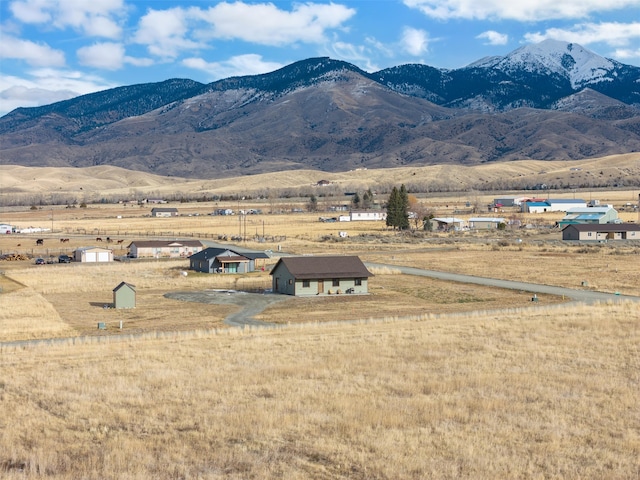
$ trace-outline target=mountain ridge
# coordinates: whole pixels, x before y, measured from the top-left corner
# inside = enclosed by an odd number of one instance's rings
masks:
[[[205,84],[182,78],[112,89],[40,107],[17,109],[0,118],[0,163],[30,166],[76,166],[113,165],[166,175],[185,176],[230,176],[282,170],[311,168],[328,171],[453,163],[464,165],[525,159],[546,160],[568,160],[640,151],[640,69],[597,56],[577,44],[548,41],[518,49],[505,56],[482,59],[461,69],[447,70],[417,64],[401,65],[370,74],[347,62],[321,57],[302,60],[267,74],[228,78]]]

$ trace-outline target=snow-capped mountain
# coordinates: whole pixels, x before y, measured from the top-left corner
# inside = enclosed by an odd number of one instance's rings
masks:
[[[546,40],[540,43],[523,46],[503,57],[496,57],[471,64],[472,68],[490,68],[512,73],[517,72],[544,73],[549,75],[556,74],[568,79],[572,88],[576,89],[599,82],[612,81],[617,74],[617,70],[622,64],[598,55],[577,44],[553,40]]]
[[[557,101],[587,87],[627,104],[640,106],[640,68],[628,65],[602,57],[576,44],[547,39],[541,43],[523,46],[503,57],[495,56],[481,59],[463,68],[452,70],[439,70],[421,65],[404,65],[377,72],[380,81],[394,90],[428,99],[444,106],[490,112],[525,107],[552,109]]]
[[[521,47],[505,56],[485,58],[463,68],[448,71],[424,65],[403,65],[368,74],[352,64],[328,58],[305,59],[267,74],[224,79],[207,85],[185,79],[116,88],[36,108],[20,108],[0,118],[0,163],[34,166],[71,166],[114,165],[166,175],[191,176],[213,175],[226,176],[304,168],[337,171],[356,168],[456,163],[467,164],[521,159],[566,160],[640,151],[640,68],[600,57],[578,45],[554,41]]]

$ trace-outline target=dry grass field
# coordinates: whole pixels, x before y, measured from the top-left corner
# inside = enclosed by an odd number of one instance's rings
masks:
[[[220,194],[237,194],[260,193],[268,195],[270,191],[289,189],[307,188],[323,179],[331,182],[341,190],[365,189],[377,185],[391,186],[402,184],[445,186],[451,191],[468,191],[476,185],[489,184],[515,178],[534,184],[541,183],[560,183],[566,185],[588,183],[594,179],[615,181],[620,178],[640,179],[640,153],[633,153],[600,158],[575,161],[518,161],[493,163],[470,167],[455,165],[447,165],[367,170],[363,169],[336,173],[307,170],[288,171],[284,174],[275,173],[210,180],[201,180],[161,177],[145,173],[128,171],[116,167],[104,166],[81,169],[75,168],[37,168],[0,165],[0,197],[10,196],[23,198],[28,202],[41,195],[48,198],[70,193],[80,201],[93,202],[110,195],[135,197],[139,195],[153,197],[189,193],[195,195],[215,193]]]
[[[275,252],[266,267],[275,264],[278,250],[298,254],[358,254],[364,261],[392,265],[373,269],[369,296],[292,297],[266,307],[256,318],[274,326],[230,328],[223,321],[240,306],[179,301],[165,293],[270,287],[269,271],[243,276],[187,273],[188,260],[163,260],[35,266],[33,260],[0,263],[0,479],[21,479],[290,479],[640,478],[640,303],[569,305],[561,298],[541,295],[534,309],[530,294],[400,275],[393,264],[640,296],[639,245],[572,245],[561,242],[559,231],[549,228],[562,214],[526,215],[508,211],[498,213],[541,228],[475,233],[394,233],[380,222],[322,223],[317,218],[334,214],[304,212],[222,217],[206,215],[217,208],[261,208],[265,212],[305,208],[306,199],[270,199],[256,201],[175,203],[181,217],[150,219],[151,205],[89,204],[86,208],[44,207],[2,207],[0,222],[54,229],[48,233],[0,236],[0,252],[52,258],[110,236],[115,255],[124,255],[130,241],[151,238],[200,238],[214,243],[224,236],[243,235],[242,247]],[[180,190],[202,192],[306,187],[319,179],[317,172],[210,181],[167,179],[109,169],[28,169],[0,166],[1,195],[49,195],[83,191],[82,195],[141,193],[160,196]],[[472,175],[497,180],[500,171],[489,164],[477,170],[430,168],[382,172],[364,171],[322,175],[344,187],[378,182],[431,181],[438,175],[460,182]],[[497,194],[463,193],[420,196],[420,201],[439,216],[462,216],[467,202],[489,203]],[[553,166],[555,175],[571,175],[576,162],[513,162],[506,175],[528,175]],[[112,289],[122,281],[136,285],[136,309],[103,308],[112,302]],[[640,161],[634,156],[581,163],[581,168],[624,171]],[[637,190],[593,191],[593,197],[617,207],[637,200]],[[60,340],[33,345],[10,342],[51,338]],[[637,213],[621,212],[625,221],[637,220]],[[571,198],[577,193],[569,190],[552,196]]]
[[[631,479],[640,476],[640,322],[629,304],[513,311],[502,313],[354,324],[310,324],[274,330],[222,330],[210,335],[180,335],[142,340],[114,339],[107,342],[20,349],[0,353],[0,477],[9,480],[35,478],[70,479],[270,479],[395,479],[520,478]]]

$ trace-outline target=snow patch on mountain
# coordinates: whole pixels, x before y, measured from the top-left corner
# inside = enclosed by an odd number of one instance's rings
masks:
[[[579,45],[555,40],[546,40],[537,44],[527,45],[519,48],[504,57],[489,57],[473,63],[468,67],[501,69],[508,72],[523,71],[531,73],[552,74],[557,74],[569,80],[572,88],[577,89],[585,85],[605,81],[612,81],[612,76],[616,76],[616,62],[600,56]]]

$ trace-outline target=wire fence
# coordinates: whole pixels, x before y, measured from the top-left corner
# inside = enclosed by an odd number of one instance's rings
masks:
[[[69,236],[76,237],[82,237],[86,239],[87,246],[94,246],[99,245],[114,250],[114,254],[125,254],[129,244],[134,240],[129,240],[125,243],[121,237],[129,239],[140,238],[151,238],[172,240],[179,239],[193,239],[225,242],[229,241],[236,242],[252,241],[258,243],[275,243],[284,242],[288,237],[284,235],[257,235],[245,236],[210,233],[190,232],[168,230],[162,231],[126,230],[119,230],[97,229],[88,231],[84,229],[65,229],[64,233],[65,237],[59,239],[48,232],[46,236],[38,237],[34,236],[26,239],[22,237],[15,247],[0,249],[0,257],[15,254],[23,255],[33,258],[42,258],[57,257],[64,254],[72,256],[76,248],[68,246]],[[28,242],[34,246],[28,246]]]

